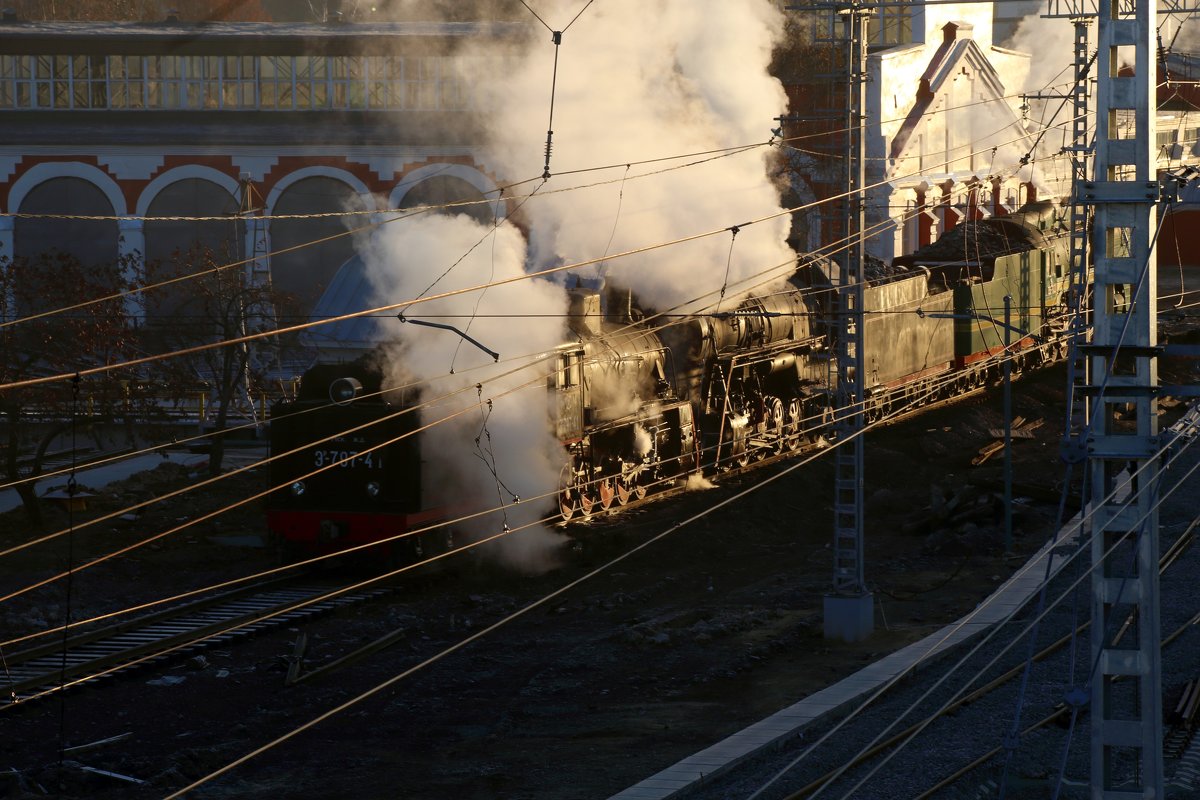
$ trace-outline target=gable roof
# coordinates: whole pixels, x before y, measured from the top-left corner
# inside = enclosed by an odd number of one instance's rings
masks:
[[[892,164],[903,157],[921,127],[926,124],[926,117],[943,101],[955,78],[964,66],[970,68],[990,95],[998,101],[1005,96],[1005,90],[999,74],[980,47],[970,36],[973,26],[964,22],[951,22],[942,27],[944,38],[918,81],[916,100],[901,126],[891,141],[888,158]],[[996,107],[1011,119],[1011,124],[1025,135],[1019,119],[1007,102],[997,102]],[[966,35],[960,38],[959,31],[963,31]]]

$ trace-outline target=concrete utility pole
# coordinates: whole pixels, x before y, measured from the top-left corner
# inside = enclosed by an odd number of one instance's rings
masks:
[[[873,631],[873,597],[865,585],[864,570],[863,487],[865,398],[863,360],[863,316],[865,197],[865,152],[867,25],[869,10],[856,2],[838,10],[846,29],[847,109],[845,128],[847,133],[845,227],[848,246],[840,263],[840,318],[837,354],[837,405],[839,446],[835,449],[834,542],[833,590],[824,597],[824,635],[828,638],[856,641],[866,638]]]

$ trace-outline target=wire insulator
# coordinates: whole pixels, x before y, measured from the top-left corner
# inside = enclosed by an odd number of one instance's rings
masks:
[[[552,153],[552,149],[553,145],[552,140],[553,134],[553,130],[548,130],[547,135],[544,153],[545,162],[544,163],[544,171],[542,176],[544,180],[548,180],[551,176],[549,169],[549,165]]]

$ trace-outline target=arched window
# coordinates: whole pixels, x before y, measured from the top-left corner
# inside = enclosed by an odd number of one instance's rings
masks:
[[[110,291],[119,283],[118,246],[118,226],[115,219],[99,220],[64,219],[63,216],[113,216],[115,212],[110,201],[101,189],[85,179],[76,177],[57,177],[41,182],[27,193],[16,210],[22,213],[54,215],[54,219],[16,218],[14,225],[14,293],[18,314],[22,315],[65,305],[66,296],[47,290],[57,284],[60,289],[76,288],[95,297]],[[68,268],[76,287],[65,287],[57,278]]]
[[[493,225],[494,219],[491,203],[486,202],[482,192],[462,178],[450,175],[434,175],[421,181],[408,190],[400,200],[399,208],[412,208],[420,206],[445,206],[458,203],[469,203],[469,205],[461,205],[444,208],[443,213],[467,215],[486,225]]]
[[[275,291],[279,324],[283,326],[304,322],[342,264],[355,254],[353,229],[368,225],[370,218],[363,214],[348,214],[344,216],[315,217],[304,219],[276,219],[271,221],[271,250],[278,254],[271,257],[272,286]],[[353,188],[337,178],[317,175],[296,180],[282,191],[271,210],[272,215],[317,214],[343,210],[366,211],[363,199]]]
[[[184,178],[167,185],[153,197],[147,208],[146,217],[180,217],[203,216],[228,218],[205,221],[179,220],[147,220],[145,228],[147,278],[152,283],[186,275],[211,271],[213,267],[244,259],[244,224],[236,215],[239,203],[226,189],[204,178]],[[148,291],[146,297],[147,320],[151,323],[187,322],[189,315],[195,315],[196,295],[189,287],[188,280]]]

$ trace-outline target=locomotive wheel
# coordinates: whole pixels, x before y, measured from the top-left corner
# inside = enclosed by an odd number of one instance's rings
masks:
[[[624,476],[616,478],[615,483],[616,501],[619,506],[623,506],[627,504],[631,498],[632,494],[631,487]]]
[[[647,494],[647,486],[635,482],[632,487],[632,491],[633,495],[637,500],[641,500],[645,498]]]
[[[560,476],[560,487],[558,493],[558,499],[560,514],[564,521],[569,521],[575,514],[579,507],[576,491],[572,485],[573,473],[570,465],[565,465]]]
[[[767,434],[774,436],[769,446],[773,455],[783,452],[786,433],[787,421],[782,400],[776,397],[768,397],[766,401],[766,422]]]
[[[607,478],[600,481],[597,485],[600,507],[605,510],[610,508],[615,497],[615,493],[612,479]]]
[[[788,451],[794,452],[800,448],[800,438],[801,416],[800,404],[798,399],[793,398],[788,404],[785,435],[785,446]]]
[[[746,426],[736,426],[730,425],[728,429],[729,435],[730,450],[728,460],[735,467],[744,468],[749,464],[751,459],[749,438]]]
[[[737,450],[737,444],[735,444],[735,453],[732,459],[736,466],[744,468],[750,463],[751,458],[750,449],[748,443],[743,439],[740,444],[740,450]]]
[[[580,511],[583,518],[590,517],[593,511],[597,499],[588,491],[581,489],[578,494]]]
[[[559,493],[559,505],[560,515],[563,521],[568,521],[573,518],[578,508],[578,504],[570,489],[562,489]]]

